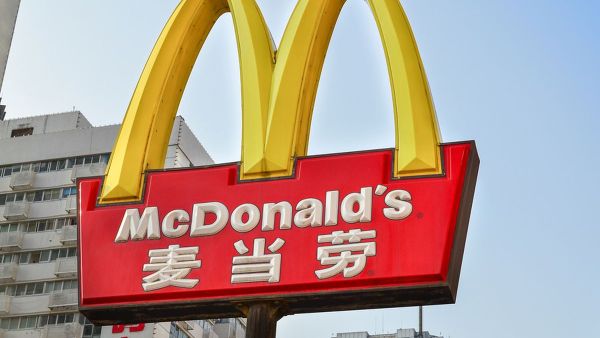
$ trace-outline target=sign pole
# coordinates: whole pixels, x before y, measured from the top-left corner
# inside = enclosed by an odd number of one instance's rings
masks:
[[[247,317],[247,321],[246,338],[276,338],[276,333],[277,321],[281,318],[280,311],[280,307],[271,303],[257,303],[259,304],[254,304],[249,307]]]

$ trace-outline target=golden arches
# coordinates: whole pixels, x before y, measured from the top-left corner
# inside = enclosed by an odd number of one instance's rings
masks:
[[[322,67],[334,27],[345,0],[299,0],[286,29],[277,54],[269,31],[255,0],[182,0],[167,23],[154,48],[132,98],[111,157],[101,195],[101,203],[140,200],[145,170],[163,168],[169,135],[183,91],[203,43],[215,22],[223,13],[231,12],[237,38],[242,88],[242,140],[241,179],[248,179],[288,176],[292,173],[295,157],[306,155],[313,107]],[[410,25],[398,0],[368,0],[378,26],[386,55],[394,101],[396,140],[396,158],[394,172],[396,176],[430,175],[442,172],[439,145],[440,140],[435,113],[426,78]]]

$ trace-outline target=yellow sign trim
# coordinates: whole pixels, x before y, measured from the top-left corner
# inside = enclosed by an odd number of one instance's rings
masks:
[[[291,176],[295,157],[306,155],[313,108],[321,72],[334,27],[345,0],[299,0],[289,21],[277,53],[268,28],[255,0],[182,0],[165,26],[152,52],[133,95],[112,153],[101,193],[100,203],[124,202],[141,199],[144,174],[146,170],[163,168],[169,137],[184,89],[203,44],[217,19],[226,12],[231,12],[236,33],[241,73],[242,95],[242,144],[241,179],[250,179]],[[427,80],[409,22],[398,0],[368,0],[378,26],[386,57],[394,102],[396,141],[394,174],[398,177],[436,174],[441,173],[440,136]]]

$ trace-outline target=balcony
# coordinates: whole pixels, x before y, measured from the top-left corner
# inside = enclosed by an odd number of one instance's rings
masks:
[[[23,241],[24,237],[24,233],[20,231],[14,232],[8,232],[0,233],[0,252],[9,252],[18,250],[22,249]]]
[[[12,221],[19,220],[23,220],[29,218],[30,202],[10,202],[5,205],[3,217],[7,220]]]
[[[30,189],[33,187],[36,175],[35,171],[23,171],[25,172],[13,173],[11,177],[9,185],[11,189],[16,190],[25,190]]]
[[[53,311],[72,310],[76,310],[78,303],[78,294],[76,289],[71,290],[67,290],[51,294],[50,296],[48,308]]]
[[[94,164],[83,166],[74,167],[72,170],[71,179],[74,183],[78,178],[102,176],[105,174],[106,167],[106,163],[94,163]]]
[[[76,214],[77,212],[77,200],[76,196],[70,196],[66,199],[65,204],[65,211],[69,214]]]
[[[8,263],[0,264],[0,283],[13,282],[16,280],[18,266],[16,262],[10,262],[12,263]]]
[[[193,326],[191,322],[187,321],[179,321],[175,323],[181,328],[188,331],[191,330],[193,330]]]
[[[0,295],[0,316],[7,315],[10,313],[11,297],[11,296],[4,295]]]
[[[58,277],[77,277],[77,261],[76,257],[70,257],[68,258],[61,258],[56,261],[56,266],[55,275]]]
[[[81,338],[83,331],[83,325],[77,322],[70,323],[59,325],[50,325],[46,327],[46,334],[42,336],[45,338]]]
[[[60,230],[59,231],[59,239],[63,245],[73,245],[77,244],[77,229],[75,226],[69,225],[70,226],[65,226]]]

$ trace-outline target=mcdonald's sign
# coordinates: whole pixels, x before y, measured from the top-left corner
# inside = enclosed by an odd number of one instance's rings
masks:
[[[454,303],[479,162],[474,141],[446,144],[441,141],[429,88],[413,34],[399,0],[368,0],[380,33],[385,52],[393,95],[396,137],[396,148],[306,157],[312,111],[323,62],[343,0],[298,0],[277,51],[255,0],[181,0],[159,38],[134,92],[104,177],[79,179],[79,310],[96,323],[109,324],[242,316],[250,305],[263,302],[276,303],[282,314],[369,308]],[[191,69],[215,21],[224,13],[231,13],[236,32],[241,71],[243,115],[242,159],[239,163],[164,171],[163,164],[175,115]]]

